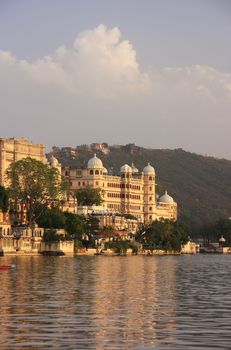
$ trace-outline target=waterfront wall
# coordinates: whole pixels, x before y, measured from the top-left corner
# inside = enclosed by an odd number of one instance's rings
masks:
[[[51,252],[52,253],[60,252],[65,254],[66,255],[74,255],[74,241],[60,241],[58,242],[49,242],[51,243],[45,242],[41,242],[41,246],[40,251],[42,253],[48,252],[47,253]]]

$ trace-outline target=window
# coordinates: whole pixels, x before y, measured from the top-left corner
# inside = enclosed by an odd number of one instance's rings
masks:
[[[152,197],[149,197],[150,202],[152,199]]]
[[[152,176],[149,176],[149,180],[153,180]]]
[[[151,187],[150,185],[149,190],[152,191],[152,186]]]
[[[93,170],[90,170],[89,174],[90,172],[90,175],[92,175],[94,174]]]
[[[99,170],[96,170],[95,173],[95,175],[99,175]]]
[[[149,210],[152,211],[152,207],[150,205]]]

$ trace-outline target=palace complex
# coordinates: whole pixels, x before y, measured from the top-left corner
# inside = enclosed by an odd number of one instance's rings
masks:
[[[109,175],[101,160],[95,155],[89,160],[86,168],[80,168],[62,167],[58,160],[52,155],[47,159],[44,153],[44,146],[41,144],[34,144],[23,138],[12,138],[6,139],[0,138],[0,185],[7,187],[7,183],[5,176],[8,166],[12,163],[22,159],[28,157],[44,162],[57,169],[60,174],[69,182],[69,192],[65,197],[60,199],[60,210],[86,215],[91,214],[95,215],[99,220],[99,224],[101,228],[110,227],[121,232],[134,233],[136,232],[140,224],[149,224],[155,220],[160,220],[161,218],[173,220],[177,220],[177,203],[166,192],[159,198],[156,193],[156,176],[154,167],[148,164],[140,172],[133,164],[121,166],[119,174],[115,175]],[[41,245],[44,230],[38,227],[30,228],[27,227],[27,215],[25,206],[18,204],[16,212],[0,213],[0,247],[6,251],[19,250],[37,251]],[[78,205],[76,201],[75,193],[79,190],[87,187],[98,188],[101,190],[102,204],[98,206],[87,207]],[[20,227],[12,226],[13,222],[18,222]]]
[[[62,172],[63,176],[69,181],[71,192],[75,192],[85,187],[89,186],[95,188],[100,188],[103,200],[102,207],[98,209],[105,214],[118,214],[129,215],[136,218],[138,222],[148,224],[154,220],[158,220],[162,218],[166,219],[177,220],[177,205],[173,198],[166,193],[158,199],[156,192],[156,182],[155,169],[149,164],[140,172],[133,164],[130,166],[126,164],[120,168],[120,174],[116,175],[108,175],[108,171],[103,165],[102,161],[95,155],[88,162],[87,168],[80,169],[63,167]]]

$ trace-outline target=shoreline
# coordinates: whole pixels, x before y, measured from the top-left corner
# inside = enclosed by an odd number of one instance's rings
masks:
[[[42,253],[36,252],[20,252],[22,253],[16,252],[5,252],[3,256],[0,257],[1,261],[1,258],[10,257],[28,257],[32,256],[43,257],[49,256],[60,257],[70,257],[87,256],[85,257],[94,256],[110,257],[119,256],[123,257],[136,256],[145,256],[149,257],[156,256],[170,256],[191,255],[195,255],[200,253],[189,253],[169,252],[156,252],[151,254],[147,253],[141,253],[135,254],[129,253],[125,254],[107,253],[86,252],[64,254],[62,256],[57,253],[58,254],[51,254],[43,255]]]

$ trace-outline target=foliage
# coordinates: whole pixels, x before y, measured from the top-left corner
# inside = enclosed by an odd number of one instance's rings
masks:
[[[57,209],[53,208],[52,209],[46,208],[43,212],[37,219],[36,221],[40,228],[41,227],[46,228],[61,229],[65,228],[66,224],[66,218],[64,213]]]
[[[0,210],[3,212],[7,212],[9,205],[9,194],[7,190],[2,186],[0,186]]]
[[[89,248],[95,248],[95,242],[93,238],[91,237],[90,236],[89,240],[83,240],[81,241],[84,248],[88,249]]]
[[[84,228],[86,233],[93,235],[95,231],[99,230],[99,219],[93,215],[89,215],[86,219],[85,217],[85,221]]]
[[[110,232],[114,230],[113,226],[108,225],[110,226],[105,226],[103,227],[103,231],[109,231]]]
[[[15,205],[19,204],[25,206],[28,216],[28,222],[29,226],[32,226],[40,214],[39,210],[42,206],[55,203],[64,192],[65,190],[65,183],[60,179],[60,175],[57,169],[49,167],[49,165],[28,157],[10,165],[7,171],[7,177],[9,184],[10,199],[14,201]]]
[[[111,241],[106,243],[105,247],[113,250],[116,254],[121,255],[126,255],[127,251],[127,250],[129,247],[129,242],[127,241],[117,240],[115,241]]]
[[[224,243],[228,246],[231,246],[231,219],[229,218],[219,219],[215,224],[215,228],[214,232],[216,236],[216,237],[217,242],[222,234],[226,240],[226,243]]]
[[[49,243],[56,242],[60,241],[60,234],[59,236],[56,232],[56,230],[50,230],[45,232],[43,237],[43,241]]]
[[[66,220],[65,224],[65,228],[68,233],[76,238],[81,238],[84,232],[84,221],[83,217],[80,216],[75,214],[66,212],[64,215],[65,215]]]
[[[113,250],[116,254],[121,255],[126,255],[128,249],[132,249],[132,253],[135,254],[137,254],[140,246],[137,242],[126,241],[122,240],[116,240],[114,241],[106,242],[105,247]]]
[[[231,219],[229,218],[222,218],[218,220],[217,220],[212,223],[203,225],[201,229],[201,234],[199,235],[204,238],[204,242],[205,244],[209,244],[211,242],[218,242],[219,238],[223,235],[226,241],[225,243],[227,246],[231,246]]]
[[[37,224],[41,227],[46,228],[61,229],[65,229],[68,234],[73,236],[76,238],[81,238],[84,231],[85,220],[84,217],[80,216],[79,215],[67,212],[63,212],[58,209],[54,208],[46,208],[38,218],[37,220]]]
[[[82,189],[80,189],[76,192],[76,196],[78,204],[79,205],[88,206],[97,205],[101,205],[101,204],[103,201],[101,195],[101,189],[99,188],[93,188],[89,186],[86,187]]]
[[[75,249],[79,249],[83,248],[83,244],[82,241],[75,239],[74,241],[74,245]]]
[[[130,242],[129,244],[129,248],[133,249],[132,250],[132,253],[136,255],[137,255],[140,248],[140,244],[137,242]]]
[[[157,221],[156,219],[144,232],[140,234],[139,239],[142,244],[143,244],[144,248],[151,249],[159,249],[167,251],[175,251],[179,252],[182,245],[187,243],[188,239],[188,235],[186,230],[183,225],[173,221],[169,220],[163,220]]]

